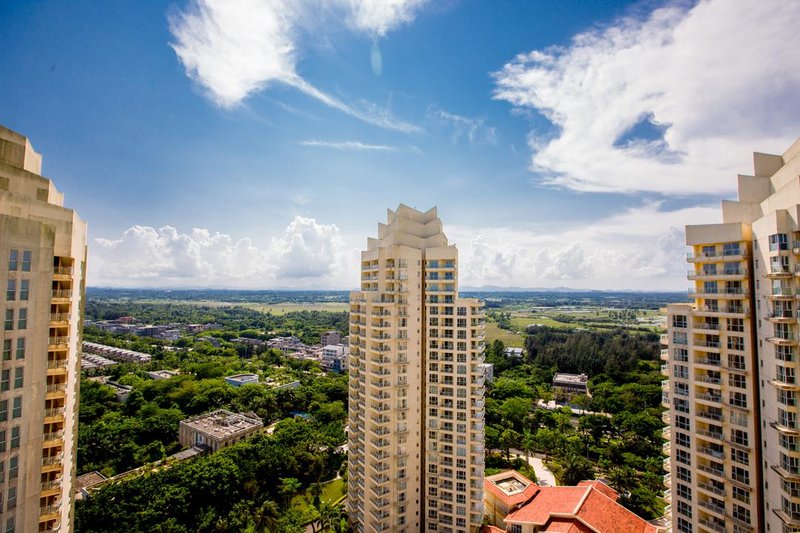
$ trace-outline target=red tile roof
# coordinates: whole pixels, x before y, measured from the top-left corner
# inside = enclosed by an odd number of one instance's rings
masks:
[[[483,525],[480,531],[482,533],[507,533],[503,529],[495,526],[487,525]]]
[[[584,480],[579,483],[578,486],[592,486],[613,500],[617,501],[620,495],[612,488],[600,480]]]
[[[561,533],[581,533],[593,531],[600,533],[655,533],[658,529],[616,502],[617,493],[605,484],[596,482],[582,482],[578,487],[539,487],[539,491],[532,500],[507,516],[504,522],[518,524],[528,523],[544,526],[543,530]]]

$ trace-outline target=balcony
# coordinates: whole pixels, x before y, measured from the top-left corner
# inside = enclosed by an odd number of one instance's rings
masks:
[[[57,325],[68,324],[70,317],[70,313],[50,313],[50,323]]]
[[[40,522],[45,520],[56,519],[60,513],[60,507],[56,505],[47,505],[45,506],[41,506],[39,511],[40,519],[39,517]]]
[[[41,483],[41,497],[52,495],[61,491],[61,480],[59,479],[57,480],[49,481]]]
[[[700,464],[697,469],[707,474],[715,476],[719,478],[724,478],[724,469],[706,465]]]
[[[691,263],[701,263],[726,262],[742,261],[749,256],[747,250],[740,249],[738,250],[732,250],[724,252],[718,251],[698,254],[688,253],[687,256],[687,261]]]
[[[690,270],[686,273],[689,280],[697,280],[701,281],[708,280],[718,280],[722,281],[731,280],[739,280],[745,278],[748,273],[748,269],[744,267],[737,268],[733,268],[717,270],[718,269],[703,269],[699,271]]]
[[[789,278],[793,276],[793,272],[791,270],[788,266],[771,266],[768,272],[764,273],[764,277],[771,279]]]
[[[49,349],[67,349],[69,342],[69,336],[56,336],[54,337],[49,337],[48,346],[49,344]]]
[[[771,293],[766,295],[766,298],[771,299],[790,299],[795,297],[795,289],[788,287],[773,287]]]
[[[726,533],[727,530],[725,526],[724,522],[721,523],[717,521],[700,517],[697,522],[703,527],[717,533]]]
[[[796,315],[792,310],[788,309],[775,309],[766,315],[765,314],[765,318],[771,322],[776,323],[780,323],[791,322],[796,319]]]
[[[45,423],[50,423],[58,421],[59,419],[63,420],[65,413],[65,407],[60,407],[58,408],[46,409],[44,413]]]
[[[795,346],[798,344],[797,337],[794,333],[786,332],[776,332],[776,336],[768,337],[766,340],[771,343],[776,345],[783,346]]]
[[[72,290],[63,289],[51,290],[51,300],[69,300],[72,296]]]
[[[711,500],[707,500],[699,499],[698,502],[699,505],[708,511],[715,513],[723,517],[725,516],[725,509],[724,505],[720,505]]]
[[[716,421],[718,422],[724,420],[723,414],[715,412],[706,410],[698,410],[697,415],[698,417]]]

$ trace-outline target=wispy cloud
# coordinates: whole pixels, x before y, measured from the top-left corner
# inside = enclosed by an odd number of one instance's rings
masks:
[[[416,11],[424,2],[416,0],[329,0],[321,4],[306,0],[191,0],[188,7],[169,16],[169,28],[175,40],[171,44],[189,77],[202,86],[209,98],[223,108],[235,107],[249,96],[277,83],[293,87],[324,104],[360,120],[383,128],[409,133],[421,131],[419,127],[394,117],[389,110],[369,102],[347,103],[314,86],[297,72],[298,38],[305,32],[323,29],[326,25],[341,23],[344,18],[353,29],[370,33],[376,38],[402,23],[411,21]]]
[[[310,140],[299,141],[299,145],[310,147],[319,147],[339,150],[383,152],[410,152],[418,154],[422,153],[418,147],[411,145],[401,146],[393,145],[371,144],[365,143],[358,141],[332,141]]]
[[[751,151],[782,151],[798,136],[800,106],[796,105],[800,84],[800,3],[781,0],[709,0],[698,3],[674,2],[643,17],[624,18],[603,29],[577,34],[570,45],[521,54],[496,73],[496,98],[543,115],[556,127],[554,132],[533,131],[531,135],[532,168],[547,183],[582,191],[651,191],[683,194],[731,192],[735,187],[735,173],[748,170]]]
[[[433,120],[446,127],[451,129],[452,133],[452,141],[456,143],[463,138],[467,139],[470,145],[481,144],[496,144],[497,138],[497,132],[495,127],[487,125],[485,118],[469,117],[453,113],[437,108],[431,105],[428,109],[428,117]]]

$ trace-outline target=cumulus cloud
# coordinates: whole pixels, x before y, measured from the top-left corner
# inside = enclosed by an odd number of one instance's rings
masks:
[[[299,141],[299,145],[310,147],[316,147],[350,151],[383,152],[405,152],[422,153],[418,147],[410,145],[406,146],[375,144],[364,143],[359,141],[331,141],[309,140]]]
[[[159,228],[134,225],[116,239],[96,238],[90,248],[89,273],[90,285],[97,286],[140,287],[220,287],[243,288],[348,288],[357,285],[357,260],[355,248],[348,248],[337,226],[318,223],[315,219],[297,216],[293,219],[279,235],[256,241],[250,238],[235,240],[226,234],[213,233],[206,229],[194,229],[188,233],[182,233],[170,225]]]
[[[685,285],[686,265],[683,227],[688,222],[700,224],[718,222],[719,211],[717,206],[702,206],[671,210],[663,209],[662,204],[654,202],[641,205],[589,224],[569,222],[555,228],[490,227],[480,228],[449,226],[444,229],[460,251],[461,284],[469,286],[495,285],[533,288],[540,287],[570,286],[575,288],[677,290]]]
[[[607,27],[576,35],[569,46],[522,53],[494,74],[496,81],[495,99],[508,101],[518,109],[536,111],[555,125],[555,133],[531,132],[530,144],[533,151],[531,167],[546,183],[582,191],[654,191],[662,193],[726,193],[734,190],[736,171],[746,167],[751,151],[782,151],[796,138],[800,112],[795,100],[800,87],[800,31],[800,3],[781,0],[707,0],[695,3],[671,2],[643,18],[634,16],[618,20]]]
[[[457,143],[462,139],[466,139],[470,145],[479,144],[496,144],[497,136],[496,128],[492,126],[487,125],[484,118],[469,117],[453,113],[432,106],[428,108],[428,117],[443,126],[449,128],[452,132],[451,138],[453,143]]]
[[[319,31],[345,17],[351,27],[379,38],[399,24],[413,20],[414,13],[424,2],[420,0],[331,0],[321,3],[310,0],[191,0],[186,9],[175,11],[169,18],[169,28],[175,40],[171,44],[189,77],[201,85],[215,104],[225,108],[235,107],[249,96],[277,83],[291,86],[328,106],[363,121],[384,128],[410,133],[419,131],[418,127],[394,117],[389,110],[365,101],[347,103],[316,87],[301,76],[297,71],[299,37],[312,31]]]

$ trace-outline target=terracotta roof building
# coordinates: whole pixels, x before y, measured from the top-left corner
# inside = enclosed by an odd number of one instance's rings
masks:
[[[657,528],[624,507],[617,502],[619,494],[599,480],[585,481],[576,486],[539,487],[516,472],[506,472],[485,478],[486,512],[490,511],[489,499],[495,498],[498,503],[495,507],[497,514],[488,517],[490,524],[504,527],[510,533],[657,533]],[[502,481],[511,479],[520,484],[529,484],[524,489],[507,491],[502,489]],[[502,503],[512,510],[503,518],[499,511]]]

